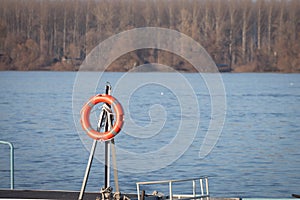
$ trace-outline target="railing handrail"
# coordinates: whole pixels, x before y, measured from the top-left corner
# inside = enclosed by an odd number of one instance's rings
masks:
[[[176,180],[172,179],[168,180],[154,181],[138,182],[135,184],[143,185],[158,184],[162,184],[172,182],[183,182],[196,180],[209,178],[207,176],[203,176],[201,177],[194,178],[182,179],[177,180],[175,179]]]
[[[5,144],[9,145],[10,149],[10,180],[11,178],[10,183],[11,187],[10,187],[12,191],[14,188],[14,147],[12,143],[11,142],[3,141],[0,140],[0,144]]]
[[[185,197],[191,196],[189,195],[184,195],[186,194],[178,195],[173,195],[172,183],[174,183],[192,181],[193,185],[193,195],[191,195],[192,196],[186,199],[195,199],[195,197],[200,198],[209,197],[208,181],[208,177],[206,176],[201,176],[203,177],[185,179],[175,180],[168,180],[156,181],[138,182],[136,183],[137,187],[137,190],[138,200],[141,200],[140,193],[140,185],[162,184],[169,184],[169,199],[172,200],[174,196],[175,197],[180,197],[187,196]],[[196,181],[199,180],[201,194],[199,195],[196,194]],[[204,192],[204,188],[203,179],[205,182],[205,195]]]

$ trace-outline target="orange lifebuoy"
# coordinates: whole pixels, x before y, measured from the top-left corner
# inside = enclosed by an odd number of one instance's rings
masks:
[[[115,98],[110,95],[106,94],[99,94],[97,95],[92,97],[83,107],[81,111],[81,124],[84,131],[92,138],[96,140],[100,140],[105,141],[109,140],[116,136],[120,131],[123,125],[123,109],[120,103]],[[105,132],[99,132],[95,130],[91,127],[89,116],[92,109],[96,104],[100,103],[102,102],[111,105],[115,113],[115,122],[111,130],[109,130]]]

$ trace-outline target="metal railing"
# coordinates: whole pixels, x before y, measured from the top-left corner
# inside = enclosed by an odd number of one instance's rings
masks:
[[[201,177],[197,178],[188,179],[176,180],[170,180],[156,181],[142,182],[138,182],[136,183],[137,187],[137,190],[138,200],[141,200],[140,189],[140,185],[161,184],[168,184],[169,186],[169,196],[167,199],[173,200],[173,198],[180,199],[199,199],[203,200],[203,198],[209,198],[208,178],[209,177]],[[192,183],[192,194],[173,194],[173,185],[174,183],[185,182],[189,182],[191,181]],[[201,194],[196,194],[196,190],[197,186],[196,185],[197,181],[199,181],[200,193]]]
[[[10,149],[10,183],[11,187],[10,187],[12,191],[14,188],[14,147],[12,143],[10,142],[4,141],[0,141],[0,144],[5,144],[9,145]]]

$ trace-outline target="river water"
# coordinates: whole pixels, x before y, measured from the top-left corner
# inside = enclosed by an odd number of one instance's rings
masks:
[[[125,113],[124,129],[116,137],[117,160],[119,171],[119,183],[122,192],[135,192],[135,182],[172,179],[179,179],[202,176],[209,176],[210,195],[221,197],[291,197],[291,193],[300,193],[300,74],[244,73],[231,73],[218,75],[216,81],[206,80],[205,76],[197,74],[155,73],[100,73],[82,72],[82,76],[75,72],[0,72],[0,140],[12,142],[15,148],[15,189],[80,190],[92,140],[81,130],[79,111],[84,102],[95,93],[103,93],[106,81],[110,82],[113,88],[113,95],[122,103]],[[87,191],[98,191],[103,185],[103,142],[99,142],[87,186]],[[9,188],[9,149],[7,145],[0,145],[0,188]],[[154,189],[159,190],[164,188],[145,187],[147,193],[151,193]],[[184,185],[177,190],[189,190]]]

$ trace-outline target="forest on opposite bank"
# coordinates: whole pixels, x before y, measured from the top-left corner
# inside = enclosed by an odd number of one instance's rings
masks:
[[[89,52],[102,41],[120,32],[140,27],[161,27],[176,30],[189,36],[201,44],[211,56],[216,63],[225,64],[237,72],[300,72],[300,0],[161,0],[28,0],[0,0],[0,70],[59,70],[76,71]],[[127,53],[119,58],[108,67],[107,71],[128,71],[135,66],[147,63],[157,62],[170,66],[179,71],[194,72],[195,70],[187,61],[172,53],[157,49],[143,49]]]

